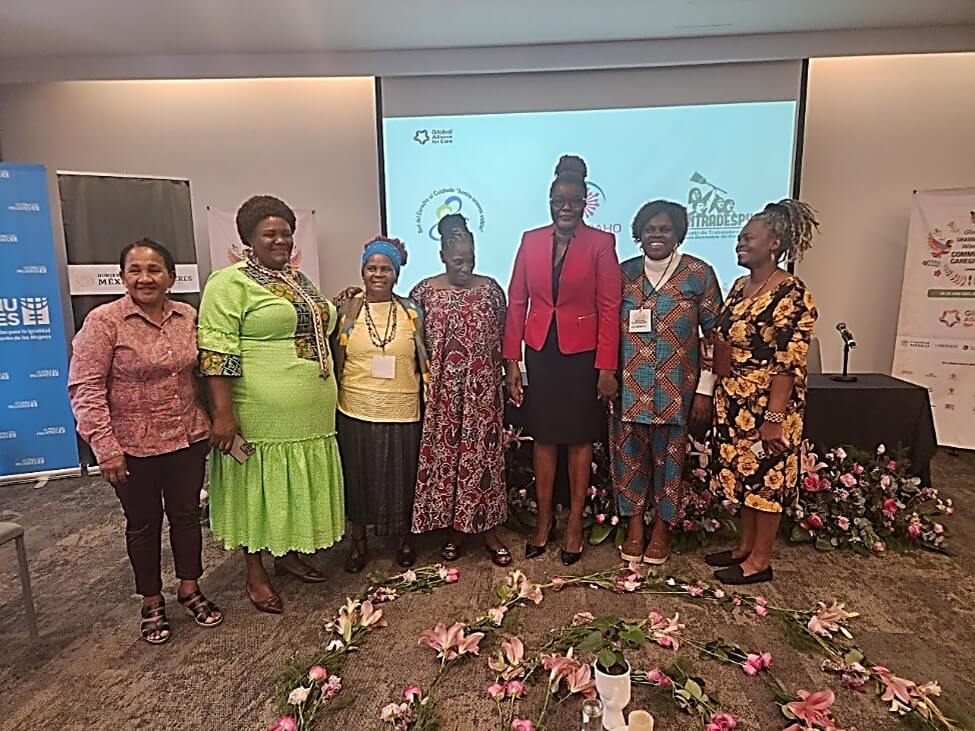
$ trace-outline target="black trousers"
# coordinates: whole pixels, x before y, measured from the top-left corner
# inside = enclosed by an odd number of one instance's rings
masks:
[[[126,484],[115,488],[126,518],[126,547],[134,571],[137,592],[145,597],[162,593],[160,561],[162,518],[164,509],[169,522],[171,547],[174,559],[176,576],[180,579],[195,580],[202,575],[202,541],[199,499],[203,482],[205,462],[209,449],[208,442],[202,441],[177,451],[150,457],[125,456],[129,474]]]

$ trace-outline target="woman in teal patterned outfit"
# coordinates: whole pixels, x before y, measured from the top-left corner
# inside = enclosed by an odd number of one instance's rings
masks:
[[[235,217],[239,235],[249,251],[245,260],[212,273],[204,292],[200,310],[198,338],[201,368],[209,384],[213,420],[210,471],[210,515],[212,532],[228,549],[243,548],[247,569],[246,591],[256,609],[279,614],[284,607],[261,562],[261,550],[274,554],[276,572],[291,574],[306,582],[321,582],[327,578],[299,557],[337,543],[344,531],[343,480],[335,429],[336,387],[328,338],[337,321],[335,309],[309,279],[290,266],[296,215],[284,202],[269,196],[255,196],[243,204]],[[237,433],[254,447],[254,453],[242,464],[228,454]]]

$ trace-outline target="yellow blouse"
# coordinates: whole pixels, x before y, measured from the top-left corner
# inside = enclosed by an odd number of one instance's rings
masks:
[[[396,304],[396,331],[394,339],[383,350],[373,344],[366,322],[366,305],[362,307],[348,340],[345,361],[338,394],[338,410],[349,417],[369,422],[400,423],[418,422],[420,418],[420,377],[417,371],[413,324],[405,310]],[[386,332],[391,309],[388,303],[374,303],[368,307],[376,332],[381,339]],[[393,379],[374,376],[374,359],[384,355],[395,358],[395,369]]]

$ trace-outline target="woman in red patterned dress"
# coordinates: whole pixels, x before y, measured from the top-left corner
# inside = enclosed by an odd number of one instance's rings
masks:
[[[446,273],[420,281],[409,295],[424,310],[426,343],[430,362],[430,380],[426,399],[412,527],[416,534],[449,527],[453,533],[440,551],[447,562],[458,558],[464,534],[481,534],[493,562],[501,567],[511,563],[511,554],[497,536],[495,528],[507,520],[507,511],[502,426],[503,413],[501,340],[505,318],[505,297],[502,289],[494,279],[474,274],[474,239],[463,216],[452,214],[440,220],[441,256]]]

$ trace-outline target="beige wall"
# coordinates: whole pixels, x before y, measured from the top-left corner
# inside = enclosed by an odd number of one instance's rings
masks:
[[[846,321],[861,346],[852,354],[852,370],[890,373],[899,307],[911,196],[914,189],[949,188],[975,185],[975,54],[817,59],[810,64],[801,196],[820,211],[822,234],[799,271],[817,298],[821,315],[817,333],[822,343],[825,370],[837,370],[841,363],[841,344],[833,328],[838,321]]]
[[[358,277],[357,253],[362,242],[379,229],[378,184],[373,82],[366,78],[215,81],[96,82],[0,85],[0,140],[5,161],[43,162],[51,169],[190,177],[200,262],[207,265],[206,204],[232,209],[251,193],[272,192],[297,207],[316,208],[323,287],[328,293]],[[889,372],[898,313],[910,198],[914,189],[975,186],[975,54],[824,59],[811,61],[801,195],[822,212],[823,234],[799,271],[819,300],[821,317],[818,329],[826,370],[839,369],[841,348],[832,326],[846,320],[861,344],[853,359],[853,370]]]
[[[358,261],[349,254],[379,230],[378,171],[373,79],[366,78],[207,81],[81,82],[0,86],[0,138],[5,162],[41,162],[49,168],[51,190],[56,192],[55,169],[190,178],[198,253],[204,269],[208,272],[206,205],[232,210],[253,193],[275,194],[296,208],[316,209],[322,287],[327,293],[358,279]]]

